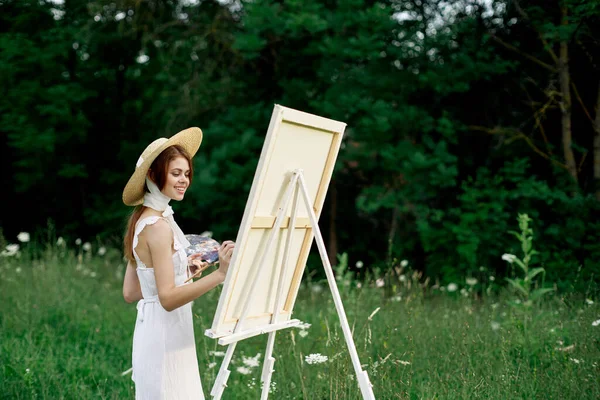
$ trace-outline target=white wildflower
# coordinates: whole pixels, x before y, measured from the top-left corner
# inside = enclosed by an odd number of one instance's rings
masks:
[[[403,274],[399,276],[399,280],[402,282],[405,282],[406,280],[406,276]]]
[[[466,288],[462,288],[460,291],[461,294],[466,297],[468,296],[468,292],[467,292]]]
[[[214,368],[217,364],[216,362],[212,362],[208,364],[208,369],[210,369]]]
[[[311,285],[311,291],[315,293],[319,293],[323,291],[323,287],[317,284],[313,284],[315,285]]]
[[[90,275],[90,277],[95,278],[97,275],[97,273],[95,272],[91,272]]]
[[[401,267],[405,268],[409,264],[407,260],[402,260],[400,264]]]
[[[495,282],[495,277],[493,276],[489,276],[489,280],[493,282],[494,280]]]
[[[247,375],[251,373],[251,369],[250,369],[246,367],[241,366],[236,369],[237,371],[238,372],[244,375]]]
[[[379,288],[383,287],[385,284],[384,279],[382,278],[380,278],[376,280],[376,286]]]
[[[311,325],[310,323],[302,322],[300,324],[296,325],[297,328],[302,329],[302,330],[307,329],[311,327]]]
[[[258,353],[256,356],[252,357],[244,357],[243,355],[243,364],[250,368],[258,367],[260,365],[259,358],[261,357],[261,353]]]
[[[404,365],[410,365],[411,363],[409,361],[397,360],[398,363]]]
[[[500,329],[500,323],[493,321],[492,320],[491,325],[492,330],[496,331],[496,330]]]
[[[16,273],[20,273],[22,271],[21,267],[17,267],[15,270]]]
[[[65,240],[61,237],[60,236],[57,240],[56,244],[59,246],[64,246],[65,244]]]
[[[89,242],[85,242],[82,247],[84,251],[89,252],[91,249],[91,244]]]
[[[600,324],[600,319],[597,320],[593,322],[592,321],[592,326],[599,326]]]
[[[215,357],[223,357],[225,356],[225,352],[221,351],[209,351],[209,355],[211,355]]]
[[[105,255],[106,253],[106,248],[104,247],[100,247],[98,250],[98,255],[101,256]]]
[[[127,15],[123,12],[118,12],[115,16],[115,20],[118,21],[119,21],[125,18],[126,16]]]
[[[328,359],[328,357],[320,354],[321,353],[314,353],[316,354],[311,354],[307,356],[305,356],[305,362],[308,364],[318,364],[326,362]]]
[[[79,246],[80,244],[81,246],[82,242],[81,238],[77,238],[75,241],[75,244]]]
[[[403,298],[399,295],[393,297],[392,296],[391,301],[396,302],[400,302],[402,299]]]
[[[448,283],[447,290],[449,292],[456,292],[454,291],[458,290],[458,285],[454,283],[450,283],[449,285]]]
[[[358,289],[362,288],[362,283],[361,282],[357,282],[356,286]]]
[[[576,364],[579,364],[583,361],[578,359],[573,358],[568,358]]]
[[[359,269],[363,267],[363,265],[364,265],[362,261],[358,260],[360,261],[357,261],[355,265],[356,265],[356,268],[360,268]]]
[[[17,238],[20,242],[25,243],[29,242],[30,240],[30,234],[27,232],[20,232],[17,236]]]
[[[595,304],[594,303],[594,301],[590,299],[587,299],[585,300],[586,304],[591,305]]]
[[[30,369],[28,368],[27,367],[25,371],[28,375],[30,373]]]
[[[300,332],[298,333],[300,337],[306,337],[308,335],[308,331],[304,330],[300,330]]]
[[[515,262],[517,258],[516,256],[511,254],[506,253],[502,255],[502,259],[512,264],[513,263]]]
[[[19,244],[10,244],[6,246],[5,251],[4,249],[0,255],[4,256],[11,257],[17,254],[20,248]]]
[[[467,278],[466,281],[467,285],[472,286],[476,285],[478,281],[476,278]]]

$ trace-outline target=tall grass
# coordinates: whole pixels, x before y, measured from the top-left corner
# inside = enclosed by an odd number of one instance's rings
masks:
[[[361,362],[368,372],[377,399],[570,399],[600,399],[600,327],[592,324],[600,318],[599,305],[576,295],[566,298],[554,294],[526,310],[508,305],[509,294],[487,294],[475,285],[469,290],[442,291],[436,286],[424,285],[422,277],[405,271],[359,284],[342,271],[338,271],[340,289]],[[17,255],[0,258],[0,399],[122,399],[135,397],[130,374],[121,375],[130,368],[132,336],[136,313],[135,305],[124,303],[121,294],[121,284],[125,266],[117,250],[110,249],[102,256],[76,248],[37,245],[36,252],[24,250]],[[300,291],[294,316],[312,325],[307,330],[289,329],[278,332],[274,355],[276,359],[272,399],[360,399],[360,394],[330,293],[325,283],[306,279]],[[226,350],[202,334],[210,327],[220,288],[194,301],[194,310],[198,357],[205,395],[209,394],[222,358],[218,352]],[[266,335],[240,342],[233,360],[225,399],[250,399],[259,397],[261,368],[247,359],[265,351]],[[308,364],[304,357],[315,353],[325,355],[329,360],[318,364]]]

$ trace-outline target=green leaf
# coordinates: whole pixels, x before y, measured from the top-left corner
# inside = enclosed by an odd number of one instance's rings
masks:
[[[508,278],[505,279],[510,283],[513,288],[521,293],[525,296],[528,296],[528,292],[527,291],[520,282],[520,280],[515,280]]]

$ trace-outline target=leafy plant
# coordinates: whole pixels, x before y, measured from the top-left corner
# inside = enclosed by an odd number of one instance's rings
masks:
[[[531,268],[530,266],[533,262],[533,258],[538,252],[533,247],[533,230],[528,224],[533,220],[526,214],[519,214],[517,219],[519,223],[520,232],[510,231],[521,243],[521,247],[523,254],[522,260],[515,255],[506,253],[501,258],[513,265],[517,265],[523,273],[523,278],[506,278],[518,298],[510,303],[517,305],[521,304],[527,307],[531,306],[533,303],[554,290],[553,288],[549,288],[537,287],[537,282],[533,281],[540,273],[545,278],[545,270],[543,267]]]

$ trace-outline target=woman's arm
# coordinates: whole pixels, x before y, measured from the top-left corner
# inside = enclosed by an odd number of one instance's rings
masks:
[[[123,297],[127,303],[131,303],[142,299],[143,297],[141,290],[140,282],[134,267],[129,260],[126,269],[123,286]]]
[[[147,241],[152,260],[160,303],[165,310],[170,311],[182,306],[201,296],[224,281],[228,266],[228,262],[223,263],[218,270],[201,279],[189,284],[180,286],[175,286],[172,256],[172,244],[173,236],[172,231],[167,222],[163,220],[159,220],[155,224],[145,227],[150,231],[147,237]]]

